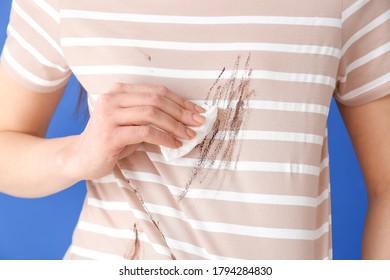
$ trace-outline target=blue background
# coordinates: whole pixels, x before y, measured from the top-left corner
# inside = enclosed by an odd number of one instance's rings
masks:
[[[80,182],[74,186],[57,194],[48,197],[36,199],[23,199],[11,197],[0,193],[0,259],[61,259],[70,243],[73,230],[78,218],[86,191],[84,182]],[[335,259],[361,259],[361,241],[367,202],[364,181],[346,130],[334,101],[331,106],[328,126],[329,138],[332,206],[333,240],[333,253]],[[76,109],[80,88],[76,80],[72,79],[49,127],[47,137],[58,137],[75,134],[82,132],[88,117],[83,110]],[[9,15],[11,0],[0,0],[0,52],[4,43]]]

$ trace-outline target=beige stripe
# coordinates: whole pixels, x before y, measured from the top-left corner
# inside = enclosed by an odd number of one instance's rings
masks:
[[[277,205],[290,205],[312,207],[316,207],[322,203],[329,196],[327,188],[317,197],[311,197],[295,195],[286,196],[288,195],[248,193],[228,191],[221,190],[203,189],[191,188],[185,198],[203,199],[227,201],[246,203],[266,204]],[[157,189],[167,187],[172,195],[179,196],[186,190],[182,187],[178,187],[171,184],[163,183],[162,177],[150,173],[138,172],[133,172],[126,170],[124,170],[125,175],[131,180],[135,180],[144,182],[143,187],[144,191],[148,192],[148,188],[154,191]],[[109,185],[105,184],[101,188],[109,187]],[[114,200],[119,198],[116,195]],[[109,197],[105,197],[108,199],[113,199]],[[256,189],[256,186],[251,188]]]
[[[390,52],[390,42],[385,44],[384,44],[356,60],[347,66],[344,76],[338,78],[338,79],[341,83],[345,83],[349,74],[350,73],[356,69],[365,65],[377,59],[385,59],[389,56],[387,52]],[[382,57],[384,56],[385,58]],[[365,66],[368,67],[370,66]]]
[[[109,227],[121,229],[127,229],[132,230],[134,223],[138,221],[131,212],[129,206],[124,210],[112,210],[108,207],[103,208],[94,206],[93,202],[87,200],[89,199],[110,200],[114,197],[117,198],[116,202],[119,202],[123,205],[129,201],[121,201],[122,198],[118,192],[113,191],[114,196],[113,194],[108,197],[101,197],[95,196],[89,193],[87,195],[85,206],[82,211],[80,215],[80,220],[90,223],[98,224],[104,227]],[[117,205],[121,205],[118,203],[114,204]],[[113,209],[118,209],[118,206],[117,207]]]
[[[43,54],[27,41],[23,38],[23,36],[16,31],[11,24],[7,27],[8,36],[12,36],[20,45],[22,47],[33,57],[37,59],[40,63],[51,68],[54,68],[64,73],[69,71],[69,67],[62,67],[53,62],[50,61],[50,59],[46,58]]]
[[[228,212],[232,209],[241,209],[247,213],[252,213],[253,219],[251,220],[249,215],[245,223],[255,225],[258,223],[271,223],[266,226],[273,227],[287,227],[286,221],[290,227],[294,227],[303,223],[309,223],[302,228],[309,228],[313,226],[311,221],[315,220],[321,224],[328,218],[326,214],[323,219],[308,218],[306,222],[301,220],[302,216],[311,215],[317,211],[320,213],[328,213],[321,210],[322,207],[328,208],[329,189],[327,189],[317,197],[288,196],[278,195],[268,195],[251,193],[247,194],[223,191],[221,190],[217,191],[206,189],[195,189],[191,188],[186,195],[183,203],[181,209],[188,211],[189,218],[197,218],[199,213],[206,211],[204,216],[209,220],[216,215],[215,221],[219,220],[239,224],[243,222],[241,218],[241,213],[224,214],[220,217],[221,213],[213,210],[208,214],[210,207],[223,209]],[[163,199],[167,205],[176,205],[178,202],[178,197],[183,193],[184,189],[175,187],[170,184],[166,187],[151,180],[143,174],[137,174],[139,178],[144,178],[142,185],[135,183],[140,193],[145,201],[156,204]],[[131,211],[130,206],[126,206],[126,201],[120,202],[124,195],[114,190],[104,197],[104,201],[101,207],[115,211],[122,210],[111,214],[120,222],[122,220],[121,227],[127,227],[131,217],[126,216],[125,212],[120,211]],[[268,216],[258,217],[258,213],[270,213],[272,208],[279,211],[273,212],[278,214],[273,217],[295,214],[287,220],[282,219],[268,220]],[[92,201],[94,199],[101,199],[99,195],[90,194],[89,196],[91,205],[101,206]],[[198,206],[203,205],[199,212],[192,212],[191,208],[195,202]],[[109,190],[110,184],[101,184],[98,188],[101,190]],[[298,216],[294,216],[300,211],[302,215],[296,220]],[[306,207],[318,207],[320,208],[310,210]],[[235,221],[236,215],[239,215]],[[100,210],[96,210],[98,214]]]
[[[107,237],[102,237],[102,241],[106,243],[110,244],[110,248],[118,240],[120,240],[122,250],[126,250],[129,242],[127,240],[135,240],[135,235],[134,230],[130,230],[120,229],[114,228],[104,227],[99,224],[94,224],[80,221],[78,225],[78,229],[83,231],[92,233],[92,235],[95,234],[106,236]],[[157,254],[170,257],[170,250],[164,246],[151,242],[146,234],[142,232],[138,236],[139,240],[143,242],[143,246],[146,243],[150,245]],[[125,239],[124,243],[121,239]],[[105,239],[110,239],[111,241]],[[126,246],[123,245],[126,244]]]
[[[314,240],[318,239],[324,234],[328,232],[328,228],[329,226],[327,222],[320,227],[314,230],[293,229],[279,228],[255,227],[224,223],[216,222],[208,222],[190,219],[182,212],[169,207],[146,203],[146,205],[150,212],[154,214],[157,220],[161,218],[171,223],[182,221],[191,226],[192,230],[199,230],[207,232],[221,233],[225,233],[237,235],[249,236],[266,238],[285,239]]]
[[[93,75],[89,76],[81,76],[77,78],[88,88],[90,94],[95,95],[108,92],[116,82],[131,83],[141,83],[163,85],[167,87],[184,98],[193,100],[194,99],[198,100],[205,99],[209,90],[212,85],[213,81],[209,80],[168,79],[160,77],[149,77],[126,75]],[[266,80],[251,80],[251,86],[256,92],[254,99],[261,101],[304,103],[318,104],[329,107],[334,89],[328,86],[318,84],[313,90],[313,84],[305,83],[297,83]],[[295,132],[306,132],[299,129]],[[273,128],[263,129],[264,130],[274,130]],[[312,120],[306,117],[306,121]],[[98,78],[99,83],[95,83]],[[288,129],[284,131],[292,131]]]
[[[208,25],[213,25],[254,24],[287,25],[319,26],[324,27],[341,27],[341,20],[337,18],[309,17],[296,17],[274,16],[219,16],[213,17],[199,16],[180,16],[164,15],[142,14],[118,13],[100,12],[88,10],[64,9],[60,9],[60,14],[61,18],[74,19],[86,19],[90,20],[134,22],[145,23],[170,24]]]
[[[390,73],[388,73],[356,89],[351,91],[344,95],[338,97],[342,100],[350,100],[368,92],[375,89],[380,87],[389,83],[390,77]]]
[[[207,222],[188,218],[185,214],[170,207],[157,205],[148,203],[144,203],[147,208],[154,216],[158,220],[163,219],[170,223],[174,221],[178,222],[182,221],[191,226],[193,230],[200,230],[208,232],[225,233],[249,236],[257,237],[272,238],[291,239],[314,240],[318,238],[328,231],[328,223],[325,223],[320,227],[314,230],[288,229],[283,229],[260,227],[255,227],[232,224],[225,223]],[[119,202],[106,202],[93,199],[88,199],[89,205],[93,205],[100,208],[113,210],[116,209],[123,211],[124,209],[132,211],[135,216],[140,219],[149,221],[149,217],[146,214],[134,209],[131,209],[123,203]],[[173,219],[171,222],[168,220]]]
[[[229,33],[226,32],[227,25],[193,25],[171,24],[153,24],[153,27],[146,23],[139,23],[108,21],[93,21],[78,19],[71,19],[61,18],[62,29],[61,32],[62,37],[100,37],[130,39],[160,41],[185,42],[192,43],[220,43],[243,42],[261,42],[279,44],[310,45],[319,45],[319,38],[335,38],[340,36],[340,29],[332,27],[311,27],[307,26],[259,25],[228,25]],[[336,48],[341,47],[333,41],[327,40],[325,46]],[[146,28],[149,32],[138,32]],[[254,37],[254,34],[262,34],[258,37]],[[294,36],[291,36],[291,32],[294,32]],[[306,35],[310,32],[310,36]]]
[[[61,39],[61,45],[64,47],[118,47],[118,51],[122,51],[120,47],[126,47],[151,49],[171,51],[198,51],[202,52],[209,51],[255,51],[283,53],[306,54],[313,54],[331,56],[336,58],[340,58],[340,49],[325,46],[313,45],[274,44],[270,43],[235,42],[233,43],[213,43],[181,42],[159,41],[141,40],[105,37],[87,37],[83,38],[73,37],[65,37]],[[158,57],[158,53],[155,52],[153,57]]]
[[[289,173],[256,172],[246,171],[240,171],[239,177],[236,171],[225,170],[215,174],[214,184],[208,185],[208,189],[213,189],[223,186],[223,191],[237,191],[237,186],[239,186],[239,192],[248,193],[292,195],[300,195],[304,196],[315,197],[319,195],[317,191],[318,181],[318,177],[309,175]],[[149,164],[144,153],[140,152],[136,152],[131,157],[121,160],[121,164],[122,168],[139,172],[147,172],[155,174],[161,174],[166,180],[174,185],[184,187],[190,178],[192,168],[180,167],[176,168],[173,174],[170,166],[163,164],[156,163],[156,165]],[[254,189],[252,184],[242,184],[243,181],[247,181],[256,182],[256,188]],[[195,184],[190,188],[202,188],[202,185]],[[143,163],[141,164],[134,164],[136,163]]]
[[[262,238],[235,236],[230,235],[232,234],[214,233],[210,233],[206,235],[197,236],[197,239],[204,244],[213,244],[208,251],[209,254],[220,255],[222,251],[227,256],[231,258],[248,259],[322,259],[322,257],[328,253],[328,238],[327,233],[316,241],[295,240],[291,240],[268,238]],[[186,237],[185,232],[181,231],[182,227],[177,227],[178,235],[183,238]],[[169,234],[166,240],[170,240]],[[202,247],[197,245],[195,246]]]
[[[283,228],[309,230],[315,230],[328,220],[328,206],[329,202],[326,198],[320,197],[324,201],[315,208],[304,206],[293,206],[274,203],[245,203],[230,201],[219,200],[203,198],[191,198],[192,189],[190,189],[185,197],[179,203],[177,198],[172,204],[168,199],[170,207],[176,211],[181,210],[188,220],[201,220],[207,222],[222,223],[255,227],[278,228]],[[158,205],[162,203],[162,198],[169,198],[171,194],[164,189],[146,186],[140,190],[147,204],[151,204]],[[159,197],[152,196],[154,191]],[[178,203],[180,209],[174,209]],[[272,217],[265,213],[273,213]],[[242,217],[245,212],[245,219]]]
[[[219,70],[206,70],[200,71],[194,70],[172,69],[149,67],[149,68],[125,65],[94,65],[92,66],[73,66],[72,69],[73,73],[80,76],[87,75],[136,75],[152,77],[157,77],[181,79],[201,79],[214,80],[222,72]],[[334,78],[330,76],[313,74],[281,72],[264,70],[253,70],[251,73],[251,79],[271,80],[278,81],[301,83],[310,83],[326,85],[333,88],[336,82]],[[248,77],[249,72],[245,70],[238,70],[236,73],[236,78],[244,78]],[[233,72],[227,69],[222,75],[221,79],[228,79],[232,76]]]
[[[292,163],[287,163],[251,161],[227,161],[222,162],[218,160],[205,160],[204,163],[209,169],[221,169],[221,165],[225,171],[225,169],[237,171],[253,171],[287,173],[295,173],[315,176],[319,176],[320,168],[317,166],[310,165],[306,164]],[[181,166],[188,167],[196,167],[198,160],[196,159],[186,158],[182,158],[174,160],[167,162],[161,154],[157,154],[148,152],[148,157],[155,163],[159,162],[173,167],[173,166],[177,167]]]
[[[316,144],[302,143],[291,141],[265,140],[246,140],[236,141],[234,149],[231,155],[226,156],[224,153],[230,143],[224,142],[221,140],[215,139],[212,147],[219,147],[221,144],[221,149],[219,153],[211,156],[210,152],[206,158],[218,160],[215,164],[218,168],[225,169],[221,166],[231,161],[234,166],[236,160],[254,162],[268,162],[271,164],[298,164],[302,163],[306,165],[316,166],[320,166],[318,154],[321,152],[321,146]],[[189,158],[197,162],[190,167],[196,166],[196,165],[202,157],[200,153],[199,149],[195,148],[182,158]],[[160,155],[161,153],[160,149],[158,148],[149,151]],[[204,162],[204,166],[208,166],[209,162]],[[165,163],[166,162],[159,159],[155,160]],[[245,148],[249,146],[253,148],[251,149]],[[154,155],[152,154],[152,158],[154,159]]]
[[[62,56],[62,50],[56,41],[52,38],[50,34],[48,34],[44,28],[43,28],[29,15],[20,7],[17,1],[13,1],[12,7],[13,11],[17,13],[24,20],[43,38]]]
[[[10,65],[10,67],[22,77],[27,80],[34,84],[45,87],[58,87],[64,84],[69,78],[70,73],[66,76],[60,79],[54,80],[47,80],[43,78],[37,76],[28,70],[23,67],[18,61],[16,61],[9,51],[7,46],[4,46],[2,54],[3,59]]]
[[[342,54],[344,55],[349,49],[352,45],[364,36],[371,32],[376,28],[383,24],[390,19],[390,10],[388,10],[381,15],[377,17],[353,35],[344,45],[342,49]]]
[[[301,113],[312,113],[319,114],[323,115],[327,117],[329,113],[329,107],[318,104],[303,103],[285,102],[278,101],[258,100],[249,100],[241,106],[244,108],[262,110],[283,111]],[[229,105],[229,108],[235,109],[237,106],[237,101],[233,100],[225,101],[227,100],[219,100],[217,105],[219,109],[226,109]],[[90,94],[89,97],[94,102],[98,101],[99,95]],[[205,100],[190,100],[201,106],[207,101]]]
[[[232,258],[224,256],[212,254],[209,253],[207,249],[197,246],[193,245],[193,244],[176,240],[171,238],[167,238],[167,241],[170,247],[174,250],[178,250],[186,253],[186,255],[182,257],[187,259],[188,254],[203,258],[210,260],[235,260],[235,258]]]
[[[253,242],[248,241],[254,237],[245,236],[240,237],[240,235],[234,236],[230,234],[218,233],[212,233],[207,233],[207,235],[203,237],[208,240],[207,243],[211,242],[215,244],[221,244],[221,248],[223,248],[228,252],[231,248],[231,244],[251,244],[251,245],[260,243],[262,239],[258,238],[254,239]],[[172,231],[177,235],[182,237],[186,236],[182,230],[186,227],[180,226],[180,221],[175,220],[175,227],[170,227],[166,224],[164,224],[168,221],[164,218],[165,222],[161,224],[169,242],[170,239],[172,239],[169,232]],[[265,248],[268,246],[278,246],[275,244],[284,244],[282,243],[290,244],[290,246],[295,243],[300,243],[299,241],[291,240],[286,241],[266,238],[268,245],[264,244],[261,248]],[[239,250],[235,249],[230,252],[235,256],[241,255],[241,258],[250,258],[251,254],[251,250]],[[255,252],[257,251],[254,256],[263,255],[265,251],[258,251],[258,248]],[[285,251],[282,251],[283,253],[277,257],[282,259],[285,255]],[[216,254],[212,248],[209,254]],[[215,243],[211,240],[219,240]],[[236,241],[232,243],[235,238]],[[199,235],[197,239],[201,237]],[[225,243],[230,245],[224,245]],[[229,255],[227,252],[225,255]],[[161,218],[156,218],[159,220]],[[251,249],[256,249],[255,247]],[[296,258],[295,256],[291,258]],[[245,241],[242,239],[245,238]],[[195,242],[195,240],[192,241]]]
[[[319,135],[300,133],[289,132],[271,131],[244,130],[240,130],[238,133],[235,131],[223,131],[219,130],[215,135],[214,139],[223,140],[233,140],[231,139],[240,140],[252,140],[273,141],[292,142],[314,144],[321,145],[322,147],[323,141],[323,137]],[[210,139],[210,136],[207,136],[206,139]]]
[[[56,9],[49,5],[46,1],[42,0],[33,0],[36,5],[50,16],[56,23],[60,23],[59,13]]]
[[[340,6],[339,0],[328,0],[326,3],[332,8],[326,9],[317,3],[305,0],[295,0],[293,3],[289,0],[274,0],[271,2],[260,2],[256,0],[246,0],[244,5],[235,1],[217,0],[211,2],[207,0],[199,0],[195,2],[189,0],[173,1],[166,3],[159,3],[159,5],[155,5],[155,2],[147,2],[140,0],[132,1],[132,5],[127,5],[126,0],[114,5],[105,1],[95,1],[93,8],[94,11],[109,12],[118,12],[118,5],[120,5],[120,12],[125,13],[150,14],[173,15],[184,15],[188,16],[201,15],[207,16],[226,15],[256,15],[295,16],[310,17],[321,14],[324,17],[329,17],[340,18],[339,9],[333,8]],[[67,1],[61,3],[62,8],[70,9],[91,10],[91,4],[78,1]]]
[[[120,256],[114,254],[110,254],[98,251],[93,249],[89,249],[74,245],[72,245],[70,249],[70,254],[72,255],[76,255],[76,258],[81,257],[81,259],[100,260],[123,260],[124,258]]]
[[[350,6],[342,12],[342,22],[346,21],[347,20],[363,7],[371,1],[367,0],[357,0],[359,1],[355,1],[355,3]]]
[[[249,69],[260,70],[265,70],[269,72],[256,72],[259,76],[253,76],[254,79],[275,79],[282,80],[301,81],[297,78],[291,77],[284,77],[285,73],[299,73],[306,76],[309,80],[309,75],[322,76],[329,76],[329,69],[334,69],[334,73],[331,73],[332,78],[335,74],[339,63],[338,59],[320,55],[306,54],[293,55],[286,53],[267,52],[254,50],[242,51],[208,51],[200,52],[174,51],[151,49],[146,49],[139,47],[73,47],[69,48],[65,47],[65,53],[69,61],[75,61],[75,65],[84,71],[90,71],[89,67],[85,70],[84,66],[98,66],[107,65],[107,67],[130,65],[136,67],[131,71],[134,71],[140,67],[146,69],[163,69],[168,72],[166,60],[168,56],[171,61],[170,65],[170,69],[187,70],[190,64],[192,71],[206,71],[205,73],[196,75],[204,75],[212,69],[216,69],[218,75],[209,79],[216,79],[224,67],[227,74],[222,78],[230,78],[232,73],[227,71],[233,67],[237,58],[240,57],[240,67],[244,67],[246,58],[250,53]],[[125,74],[133,74],[128,68],[123,70]],[[278,73],[276,77],[270,76],[273,72]],[[328,84],[325,79],[317,82]],[[106,54],[100,57],[101,52]],[[212,61],[208,58],[212,56]],[[79,71],[77,67],[74,71]],[[197,72],[192,72],[193,76]],[[109,51],[113,48],[114,52]],[[304,59],[305,63],[301,63]]]

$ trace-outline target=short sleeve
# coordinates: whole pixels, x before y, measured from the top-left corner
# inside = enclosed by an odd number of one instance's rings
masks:
[[[7,38],[1,56],[1,65],[14,79],[22,85],[35,91],[42,92],[49,92],[64,86],[68,81],[71,74],[63,55],[59,42],[60,20],[58,6],[58,0],[13,0],[12,5],[10,19],[7,30]]]
[[[348,106],[359,106],[380,98],[390,93],[390,0],[344,0],[344,8],[342,16],[342,52],[338,73],[338,80],[335,92],[335,97],[339,102]]]

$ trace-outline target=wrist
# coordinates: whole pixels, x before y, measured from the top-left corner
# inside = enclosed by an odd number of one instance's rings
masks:
[[[70,136],[62,138],[61,148],[58,151],[56,159],[57,164],[62,173],[66,180],[72,182],[71,185],[77,182],[85,179],[83,175],[82,169],[80,165],[80,154],[77,150],[79,140],[80,136],[75,134],[74,136]]]

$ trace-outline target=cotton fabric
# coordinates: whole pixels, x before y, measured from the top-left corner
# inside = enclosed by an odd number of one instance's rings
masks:
[[[7,39],[1,58],[2,66],[21,84],[30,89],[48,94],[66,84],[72,72],[88,92],[90,113],[99,95],[107,92],[115,82],[162,84],[185,98],[204,104],[208,102],[219,107],[218,122],[215,132],[183,158],[168,162],[164,159],[158,146],[144,144],[132,155],[120,161],[110,175],[101,179],[87,182],[88,193],[66,259],[328,259],[332,257],[329,164],[326,124],[332,97],[348,106],[360,106],[390,93],[390,1],[384,0],[274,0],[270,1],[198,0],[143,1],[14,0]]]

